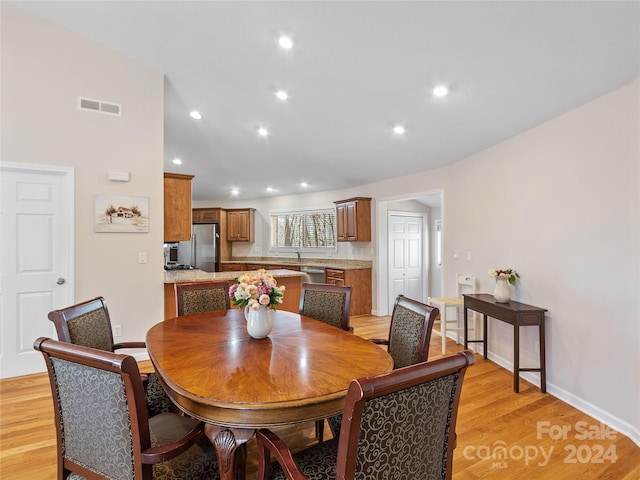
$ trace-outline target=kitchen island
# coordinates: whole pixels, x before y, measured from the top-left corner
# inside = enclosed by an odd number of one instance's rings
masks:
[[[164,288],[165,319],[176,317],[176,306],[175,283],[183,283],[207,281],[227,281],[229,285],[233,284],[236,278],[246,273],[256,273],[256,271],[236,271],[214,272],[206,272],[197,270],[186,270],[164,271]],[[285,286],[283,302],[277,309],[298,313],[302,280],[304,278],[304,274],[300,272],[286,269],[274,269],[266,271],[273,276],[279,286]]]

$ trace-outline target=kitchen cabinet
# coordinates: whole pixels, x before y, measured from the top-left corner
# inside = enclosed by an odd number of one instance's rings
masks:
[[[222,272],[235,271],[245,271],[247,270],[247,266],[243,263],[222,263],[220,266]]]
[[[337,241],[371,241],[371,198],[367,197],[357,197],[334,202],[336,206],[337,234]]]
[[[192,224],[207,223],[220,223],[220,208],[194,208],[192,211]]]
[[[352,287],[350,314],[354,316],[361,315],[370,315],[372,307],[372,289],[371,268],[341,270],[343,269],[326,268],[326,283],[336,285]]]
[[[246,263],[246,270],[257,270],[261,269],[270,270],[278,270],[283,269],[295,271],[300,271],[300,266],[288,265],[275,264],[255,263]]]
[[[255,234],[255,209],[251,208],[246,209],[227,209],[227,241],[237,241],[254,242]]]
[[[326,283],[334,285],[343,286],[345,285],[344,279],[345,275],[345,270],[341,270],[326,268]]]
[[[192,210],[192,197],[191,180],[195,177],[192,175],[188,175],[172,173],[164,173],[164,242],[175,242],[188,240],[191,238]]]

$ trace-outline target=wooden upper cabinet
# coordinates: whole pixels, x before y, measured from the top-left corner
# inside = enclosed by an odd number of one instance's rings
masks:
[[[192,224],[206,223],[220,223],[220,208],[194,208],[192,211]]]
[[[237,241],[254,242],[255,234],[255,209],[251,208],[245,209],[226,209],[227,219],[227,241]]]
[[[175,242],[188,240],[191,238],[192,208],[192,188],[191,181],[194,175],[187,175],[171,173],[164,173],[164,242]]]
[[[349,199],[334,202],[336,205],[337,229],[337,241],[371,241],[371,198],[367,197],[357,197]]]

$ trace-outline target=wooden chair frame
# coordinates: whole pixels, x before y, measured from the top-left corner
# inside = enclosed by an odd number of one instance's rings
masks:
[[[346,331],[353,332],[353,329],[350,325],[350,306],[352,290],[352,286],[342,286],[330,284],[318,283],[313,283],[303,282],[301,290],[299,308],[299,313],[303,314],[305,295],[306,291],[314,291],[321,292],[340,293],[345,295],[345,304],[343,312],[343,316],[341,322],[341,328]]]
[[[453,451],[455,447],[455,430],[463,380],[467,367],[475,362],[475,357],[471,351],[467,350],[429,362],[424,362],[395,370],[381,375],[354,380],[349,387],[345,402],[344,417],[337,448],[336,479],[351,480],[355,479],[357,451],[359,446],[360,426],[365,402],[370,399],[386,395],[452,374],[459,373],[455,387],[455,393],[451,404],[447,448],[445,460],[446,464],[445,479],[451,479],[452,473]],[[266,429],[262,429],[257,432],[258,454],[258,480],[266,480],[270,474],[270,453],[274,456],[276,461],[280,464],[287,478],[294,480],[303,480],[307,478],[296,463],[292,453],[278,436]]]
[[[230,299],[228,294],[229,288],[229,283],[226,281],[203,281],[201,282],[177,283],[176,282],[175,287],[177,315],[182,317],[184,310],[183,293],[187,291],[200,290],[208,290],[222,288],[225,292],[225,304],[227,310],[231,308]]]
[[[41,337],[34,342],[34,349],[42,352],[46,361],[53,397],[58,448],[57,478],[62,480],[71,472],[75,472],[89,479],[101,479],[106,478],[62,456],[63,430],[60,418],[60,409],[58,404],[56,379],[51,360],[52,357],[119,374],[122,378],[125,388],[128,410],[131,423],[132,442],[134,454],[134,475],[136,479],[152,480],[152,465],[174,458],[187,450],[204,435],[204,424],[200,423],[179,440],[168,445],[152,448],[144,390],[137,363],[132,356],[113,353],[55,340],[49,338]]]
[[[65,308],[52,311],[48,314],[48,318],[54,323],[59,341],[73,343],[70,334],[67,322],[77,317],[99,309],[103,309],[109,328],[109,333],[112,352],[119,349],[128,348],[146,348],[145,342],[139,341],[114,343],[112,328],[110,317],[105,298],[100,296]]]
[[[422,335],[420,339],[420,345],[418,358],[417,362],[423,362],[428,360],[430,341],[434,323],[436,318],[439,314],[439,309],[409,298],[403,295],[398,295],[395,302],[390,322],[389,337],[386,339],[369,339],[374,343],[387,346],[390,350],[392,347],[391,332],[393,331],[396,314],[398,307],[404,307],[425,317],[425,322],[422,331]]]

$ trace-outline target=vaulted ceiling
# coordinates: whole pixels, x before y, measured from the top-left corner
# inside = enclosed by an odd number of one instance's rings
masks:
[[[11,2],[165,74],[165,171],[194,174],[194,200],[262,197],[347,188],[451,164],[632,81],[640,75],[640,2],[544,1],[309,1],[68,1],[26,2]],[[285,33],[294,41],[291,50],[280,48],[277,39]],[[448,86],[449,94],[438,98],[431,90],[438,85]],[[285,102],[275,96],[276,91],[285,90],[290,96]],[[197,109],[203,117],[196,121],[188,113]],[[394,126],[404,126],[404,135],[393,132]],[[269,130],[266,137],[257,132],[261,126]],[[171,163],[177,157],[183,165]]]

